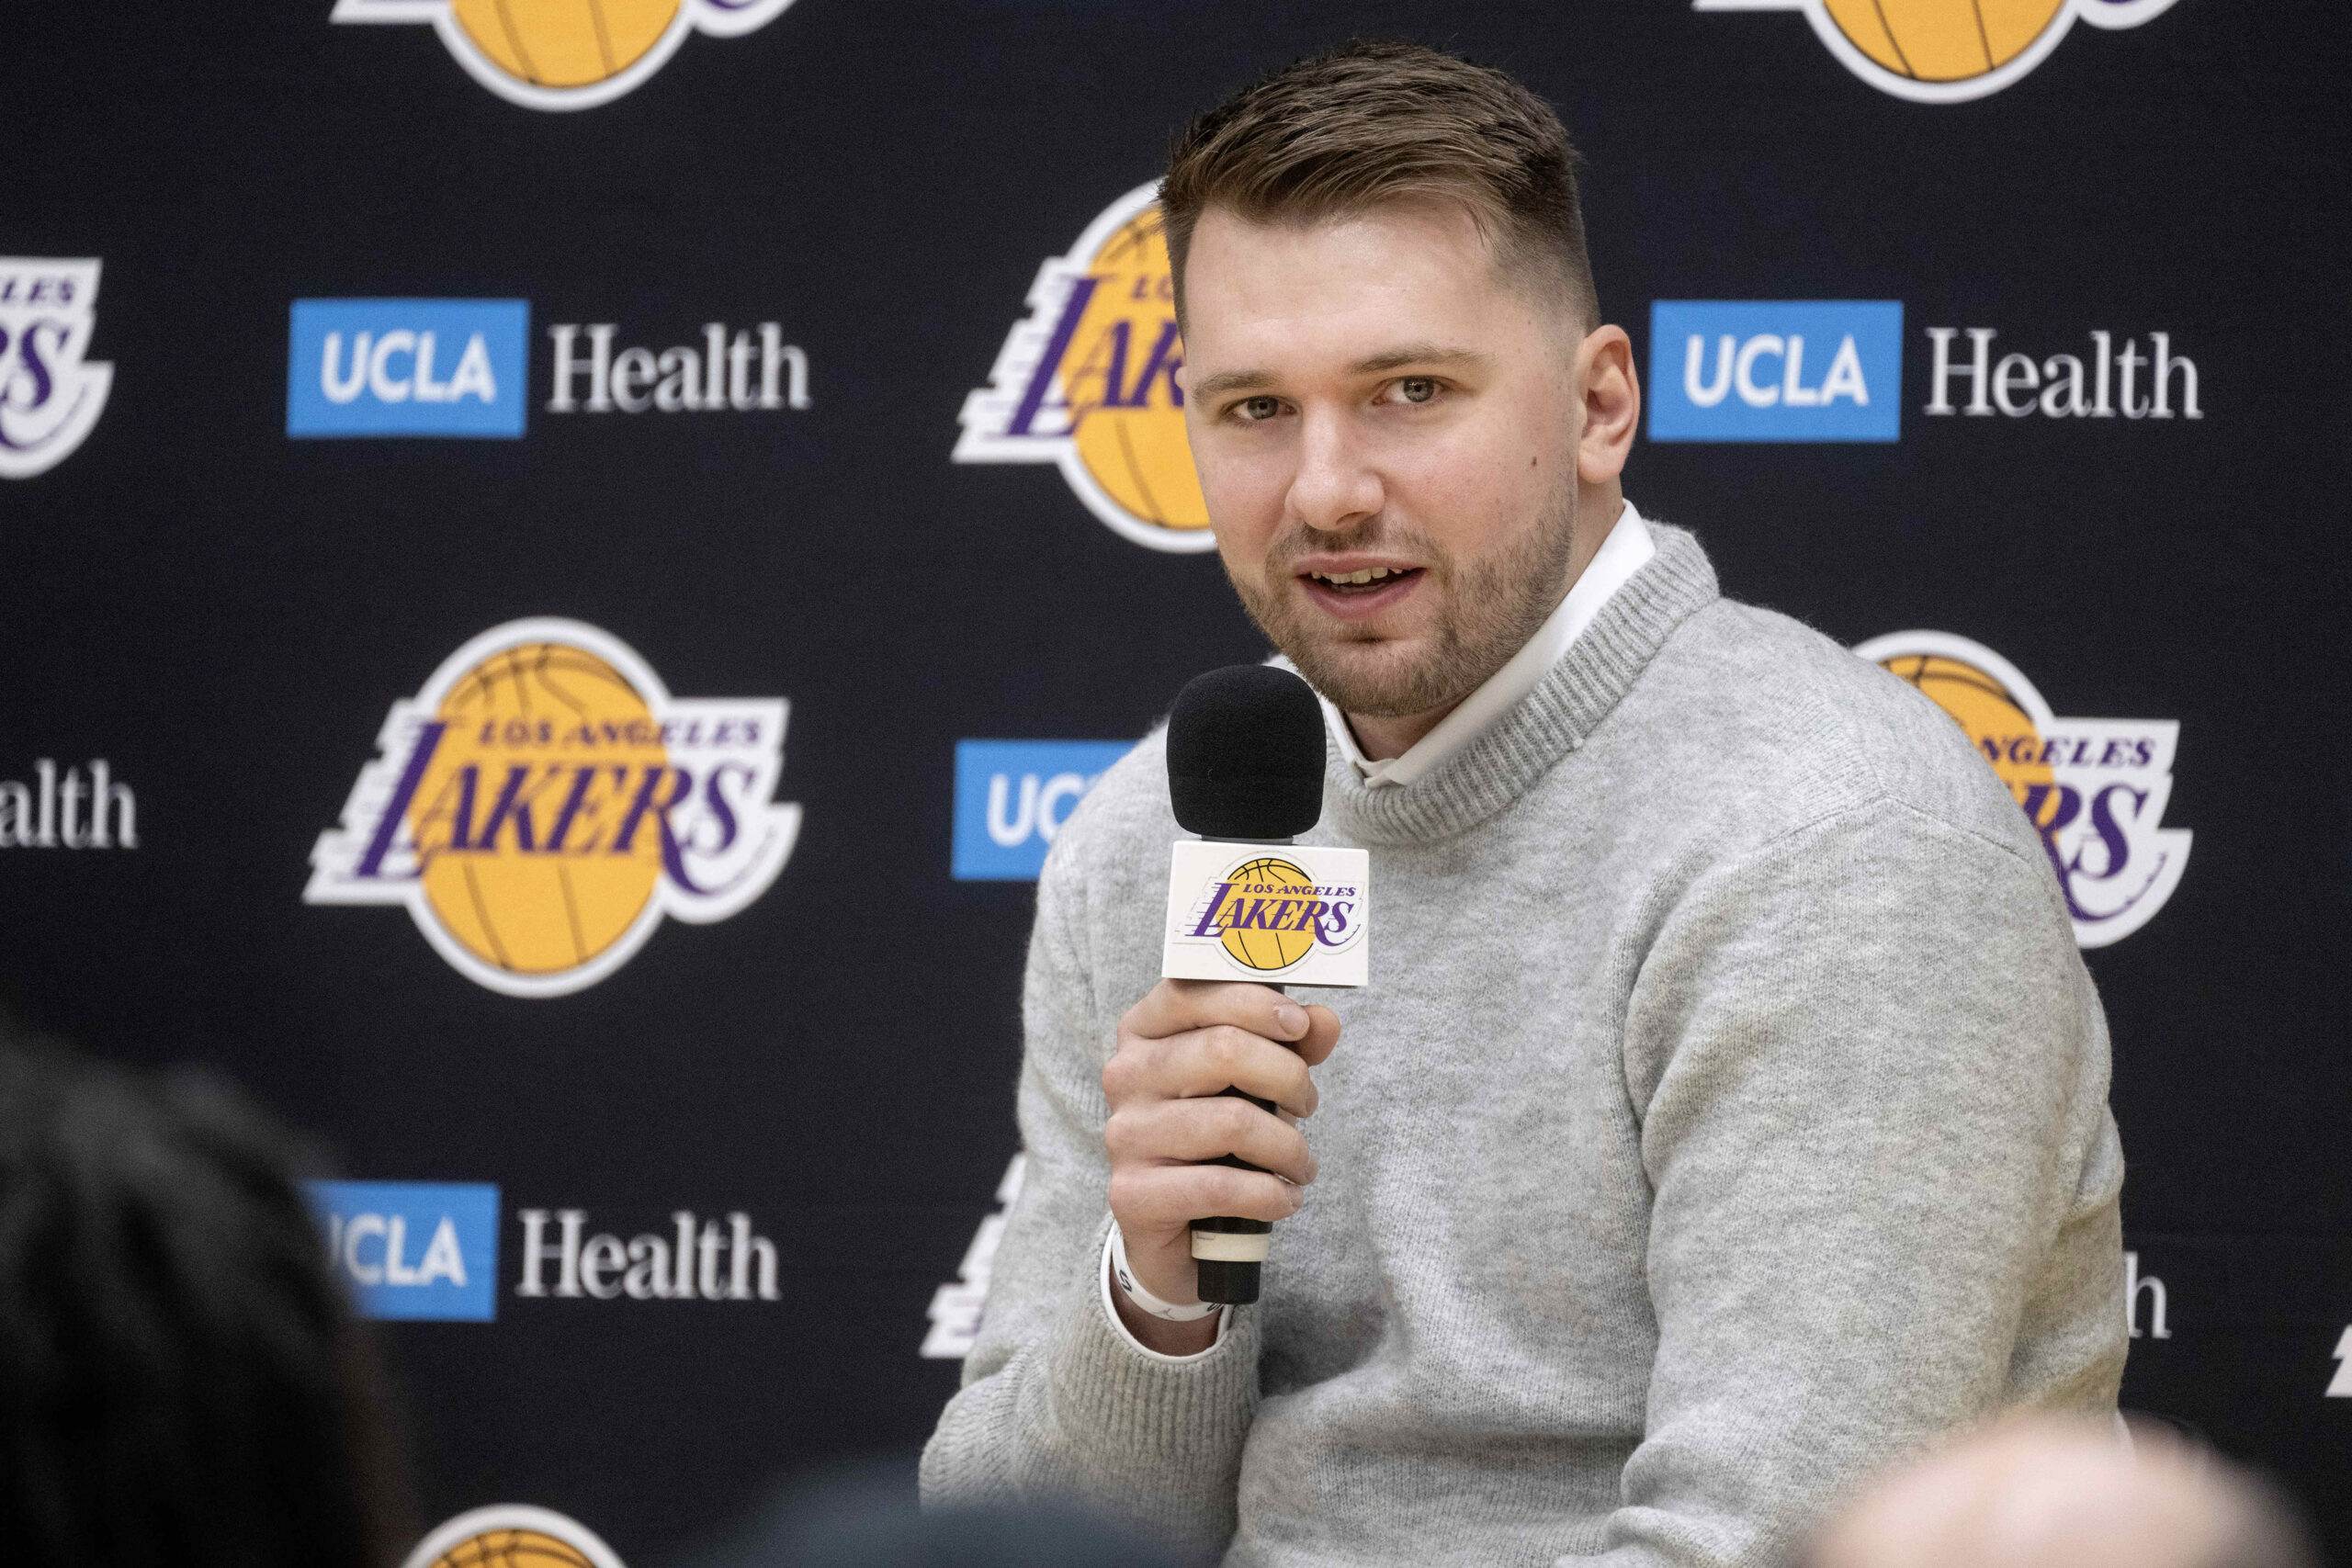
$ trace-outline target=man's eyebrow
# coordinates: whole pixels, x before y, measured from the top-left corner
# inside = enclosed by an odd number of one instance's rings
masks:
[[[1272,375],[1262,370],[1237,370],[1222,372],[1204,378],[1187,389],[1187,397],[1195,401],[1207,401],[1230,392],[1261,389],[1272,384]]]
[[[1426,343],[1406,344],[1359,361],[1352,367],[1357,374],[1372,374],[1411,366],[1466,366],[1485,363],[1487,356],[1470,349]]]
[[[1488,357],[1474,350],[1427,343],[1408,344],[1360,360],[1351,367],[1351,373],[1362,375],[1375,374],[1409,366],[1436,367],[1483,365]],[[1206,377],[1188,389],[1187,397],[1204,403],[1229,393],[1260,390],[1273,385],[1273,377],[1264,370],[1233,370]]]

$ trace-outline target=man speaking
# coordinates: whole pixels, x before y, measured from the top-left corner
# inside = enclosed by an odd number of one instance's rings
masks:
[[[1419,48],[1370,44],[1302,62],[1239,94],[1181,136],[1160,192],[1183,336],[1186,425],[1225,569],[1256,623],[1326,701],[1330,741],[1319,842],[1368,849],[1379,903],[1370,987],[1306,1006],[1264,986],[1159,980],[1171,814],[1161,736],[1111,770],[1058,835],[1044,874],[1027,971],[1019,1114],[1029,1175],[997,1255],[983,1330],[923,1461],[933,1502],[1079,1501],[1238,1564],[1748,1564],[1778,1561],[1843,1491],[1945,1428],[2012,1405],[2111,1414],[2125,1349],[2117,1145],[2104,1021],[2037,833],[1959,728],[1917,692],[1792,620],[1724,600],[1693,536],[1639,515],[1619,487],[1641,403],[1628,335],[1600,320],[1566,136],[1553,113],[1508,76]],[[1209,1214],[1278,1221],[1258,1305],[1199,1305],[1187,1232]]]

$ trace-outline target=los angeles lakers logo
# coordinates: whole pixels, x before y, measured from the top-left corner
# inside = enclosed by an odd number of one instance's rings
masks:
[[[2179,732],[2178,721],[2060,718],[2020,671],[1989,649],[1939,631],[1908,631],[1873,638],[1855,650],[1931,696],[1965,731],[2034,823],[2064,892],[2077,940],[2086,948],[2108,945],[2143,927],[2168,900],[2186,868],[2192,832],[2160,826],[2172,786],[2171,771]]]
[[[499,1505],[471,1510],[450,1519],[428,1534],[405,1558],[402,1568],[624,1568],[621,1560],[599,1537],[573,1519],[552,1510],[524,1505]]]
[[[690,32],[733,38],[764,26],[791,4],[791,0],[337,0],[329,20],[355,24],[431,24],[458,62],[481,84],[509,101],[541,110],[571,110],[594,107],[627,94],[660,70]]]
[[[95,308],[101,268],[100,260],[0,257],[0,479],[26,479],[44,472],[79,447],[105,409],[111,385],[112,365],[84,359],[95,327]]]
[[[540,998],[577,991],[614,973],[641,947],[665,913],[695,924],[736,915],[773,884],[797,840],[800,807],[771,800],[782,768],[786,701],[671,698],[650,668],[616,637],[575,621],[530,618],[478,636],[446,660],[415,698],[395,701],[378,739],[381,755],[363,769],[336,829],[322,834],[312,853],[307,904],[401,904],[446,961],[480,984],[512,996]]]
[[[1704,11],[1803,11],[1819,38],[1849,70],[1882,91],[1918,102],[1947,103],[1985,96],[2018,81],[2043,61],[2077,20],[2109,30],[2136,27],[2170,7],[2175,0],[1693,0],[1694,9]]]
[[[1344,900],[1315,898],[1316,886],[1305,871],[1284,860],[1264,856],[1237,869],[1206,897],[1194,935],[1217,935],[1224,949],[1244,966],[1267,973],[1287,968],[1313,951],[1317,940],[1336,945],[1348,927],[1348,909],[1332,906]]]
[[[1172,845],[1168,929],[1161,972],[1168,977],[1204,979],[1275,978],[1317,985],[1362,986],[1366,973],[1365,938],[1369,924],[1369,856],[1360,849],[1298,846],[1275,853],[1231,843],[1184,839]]]
[[[1067,255],[1046,259],[1027,296],[1028,315],[1012,328],[991,372],[989,385],[969,394],[959,417],[962,432],[952,457],[958,463],[1052,462],[1090,512],[1122,536],[1156,549],[1188,553],[1214,548],[1206,509],[1189,449],[1176,374],[1182,363],[1171,273],[1153,184],[1128,192],[1093,220]]]

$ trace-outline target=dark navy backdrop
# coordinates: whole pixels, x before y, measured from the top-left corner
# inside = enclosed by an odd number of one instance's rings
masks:
[[[1027,886],[950,876],[956,741],[1133,738],[1190,673],[1263,652],[1209,557],[1152,548],[1110,528],[1054,465],[952,463],[966,394],[985,385],[1042,265],[1155,170],[1173,127],[1257,72],[1353,34],[1411,34],[1509,66],[1557,104],[1589,157],[1588,209],[1603,303],[1641,355],[1655,299],[1899,300],[1902,420],[1893,443],[1641,444],[1627,485],[1646,512],[1698,529],[1728,589],[1847,639],[1935,628],[2005,655],[2062,716],[2178,721],[2166,824],[2196,834],[2179,886],[2142,928],[2088,955],[2111,1018],[2139,1291],[2126,1404],[2181,1420],[2290,1479],[2352,1551],[2342,1486],[2352,1399],[2327,1393],[2352,1315],[2352,1165],[2347,1165],[2346,566],[2347,25],[2331,6],[2184,0],[2126,28],[2085,26],[1966,102],[1915,102],[1825,43],[1805,14],[1644,4],[1402,6],[802,0],[764,22],[695,0],[694,31],[603,102],[550,111],[492,86],[500,44],[464,69],[413,2],[361,27],[311,1],[270,7],[25,7],[0,54],[0,254],[103,263],[84,363],[114,367],[96,424],[40,472],[0,479],[0,998],[112,1056],[217,1065],[324,1140],[352,1179],[497,1184],[503,1207],[495,1322],[388,1323],[432,1517],[504,1500],[560,1507],[649,1561],[715,1529],[769,1478],[830,1457],[918,1445],[955,1382],[955,1361],[917,1353],[1015,1149],[1011,1115]],[[610,976],[562,997],[503,996],[445,963],[403,911],[304,903],[311,851],[371,761],[387,712],[476,634],[527,615],[571,617],[634,649],[674,696],[788,699],[779,798],[805,815],[774,885],[722,920],[669,919]],[[292,301],[406,297],[527,300],[529,408],[522,439],[289,439],[285,423]],[[782,1302],[517,1295],[525,1210],[566,1211],[621,1241],[741,1212],[785,1258]],[[2094,331],[2195,361],[2199,420],[1928,414],[1932,327],[1996,329],[1991,355],[2090,355]],[[549,412],[552,326],[613,323],[612,349],[701,346],[706,322],[745,333],[755,395],[761,322],[805,355],[808,407]],[[9,804],[100,758],[136,797],[136,848],[43,846]],[[17,356],[0,370],[23,418],[50,392]]]

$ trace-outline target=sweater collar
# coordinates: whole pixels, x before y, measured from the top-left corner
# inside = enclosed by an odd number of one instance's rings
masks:
[[[1645,523],[1630,500],[1625,500],[1601,547],[1549,616],[1507,662],[1398,757],[1374,762],[1364,758],[1346,717],[1327,697],[1318,696],[1332,740],[1353,771],[1375,788],[1407,785],[1433,772],[1450,756],[1468,744],[1538,684],[1618,589],[1657,553]]]
[[[1374,787],[1356,773],[1335,745],[1328,746],[1324,821],[1365,844],[1398,844],[1445,839],[1470,829],[1519,799],[1563,756],[1578,747],[1611,712],[1682,620],[1719,597],[1714,573],[1702,549],[1690,532],[1652,521],[1647,525],[1657,551],[1601,608],[1564,655],[1525,695],[1428,774],[1405,786]]]

